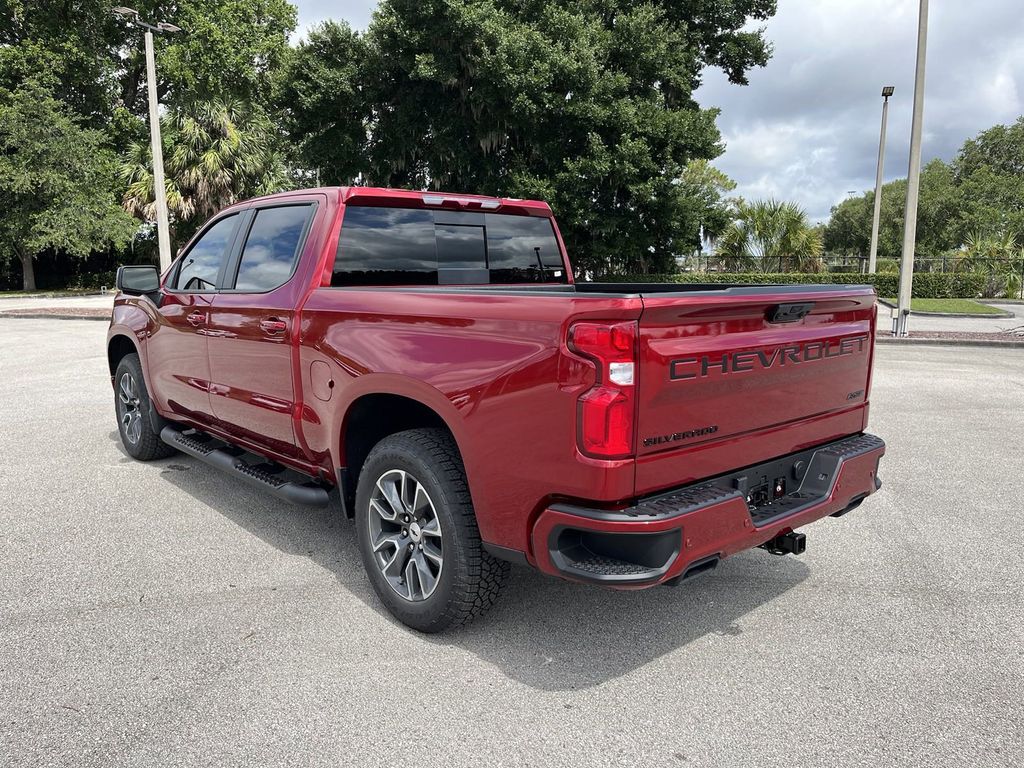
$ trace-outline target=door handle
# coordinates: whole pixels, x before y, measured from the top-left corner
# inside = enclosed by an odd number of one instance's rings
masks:
[[[285,332],[287,328],[286,322],[275,318],[269,318],[260,321],[260,328],[266,333],[274,335]]]
[[[207,319],[205,313],[196,311],[189,314],[186,319],[192,325],[198,327],[206,324]]]

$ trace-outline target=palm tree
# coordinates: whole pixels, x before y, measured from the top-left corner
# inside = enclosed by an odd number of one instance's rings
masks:
[[[810,225],[803,210],[794,204],[772,200],[750,202],[737,201],[734,221],[722,232],[716,243],[716,254],[730,271],[755,271],[765,273],[776,271],[820,272],[822,268],[823,241],[820,229]]]
[[[1003,294],[1010,297],[1021,290],[1021,276],[1024,272],[1024,250],[1018,246],[1014,234],[1007,232],[990,235],[975,233],[970,235],[961,250],[957,252],[954,264],[954,270],[960,272],[973,272],[986,277],[986,284],[982,294],[986,297],[991,298]]]
[[[287,187],[288,181],[283,160],[273,149],[273,130],[267,118],[249,112],[238,103],[229,101],[195,102],[171,111],[161,120],[166,162],[165,184],[173,235],[185,235],[222,208],[246,197],[280,190]],[[148,144],[132,143],[121,162],[120,174],[127,187],[123,205],[131,214],[150,222],[155,221],[151,152]]]

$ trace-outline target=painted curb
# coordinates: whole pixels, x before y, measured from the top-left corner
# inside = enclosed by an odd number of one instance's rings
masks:
[[[0,311],[0,318],[31,319],[83,320],[88,321],[105,321],[109,322],[111,316],[79,315],[51,314],[37,313],[29,311],[23,311],[10,310],[6,311]]]
[[[110,291],[105,294],[98,291],[68,292],[42,292],[27,294],[0,294],[0,302],[7,300],[32,299],[58,299],[99,297],[112,295]]]
[[[996,348],[1024,348],[1024,339],[1016,340],[999,341],[984,339],[947,339],[925,338],[895,338],[891,336],[879,336],[875,339],[877,344],[898,346],[902,345],[945,346],[979,347]]]

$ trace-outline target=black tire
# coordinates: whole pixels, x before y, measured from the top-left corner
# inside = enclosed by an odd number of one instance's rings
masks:
[[[122,358],[117,367],[114,379],[114,400],[120,438],[125,451],[134,458],[141,461],[149,461],[165,458],[175,454],[175,450],[160,439],[159,435],[153,428],[150,417],[151,406],[138,355],[133,353]]]
[[[360,472],[356,500],[356,524],[359,548],[367,574],[377,595],[399,621],[419,631],[433,633],[463,624],[488,610],[496,600],[509,569],[508,563],[492,557],[482,546],[461,457],[451,435],[442,429],[415,429],[388,436],[373,448]],[[393,512],[384,488],[395,490],[411,476],[410,486],[417,486],[427,493],[404,507],[414,519],[406,526],[400,513],[394,522],[376,509]],[[396,559],[405,548],[407,552],[388,576],[383,563],[394,550]],[[402,542],[392,550],[390,541],[375,552],[373,541],[386,539]],[[423,567],[430,567],[426,579],[414,572]],[[435,518],[440,528],[438,533],[429,532]],[[433,589],[428,595],[426,584],[433,575]],[[426,520],[423,529],[411,525]],[[442,553],[440,564],[430,559]],[[407,590],[410,594],[402,596],[397,589]],[[415,508],[419,498],[422,515]],[[393,586],[398,574],[405,575]]]

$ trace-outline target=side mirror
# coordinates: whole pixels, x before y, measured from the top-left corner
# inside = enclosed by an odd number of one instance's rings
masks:
[[[156,266],[150,265],[119,266],[116,276],[116,286],[119,291],[129,295],[144,295],[158,291],[160,287],[160,275]]]

